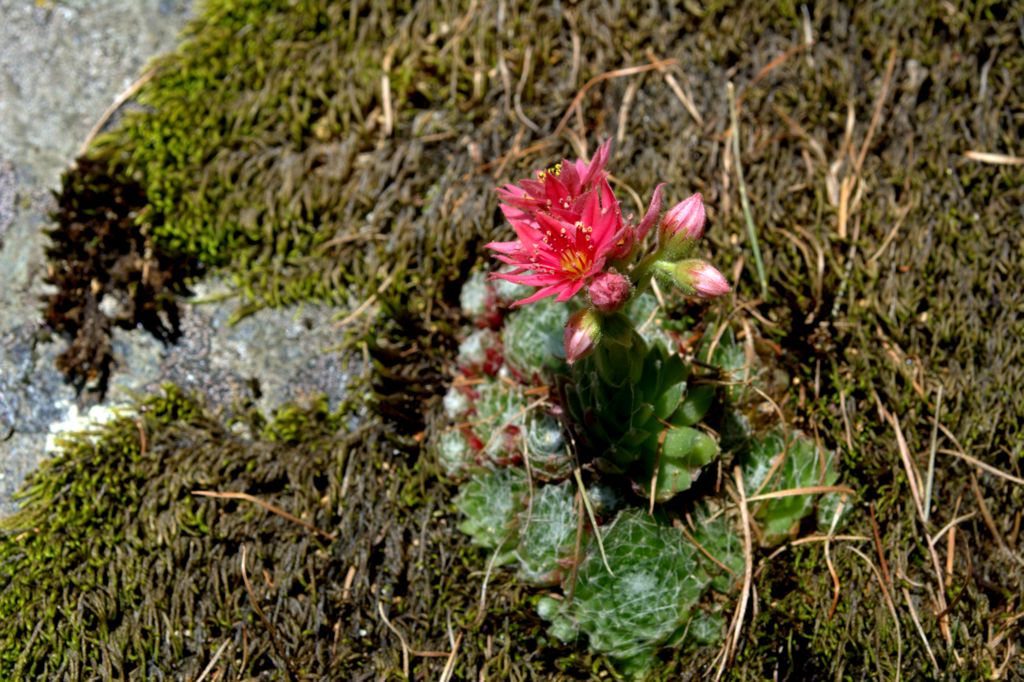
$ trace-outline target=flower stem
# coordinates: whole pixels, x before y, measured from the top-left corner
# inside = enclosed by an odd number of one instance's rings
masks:
[[[638,294],[645,290],[649,283],[653,268],[654,263],[658,261],[661,255],[660,249],[646,256],[631,270],[630,275]]]

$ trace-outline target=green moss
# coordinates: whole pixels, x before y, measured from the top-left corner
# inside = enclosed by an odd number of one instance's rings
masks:
[[[0,677],[7,679],[50,679],[97,676],[109,679],[198,666],[215,642],[252,623],[252,612],[234,585],[241,545],[249,548],[250,570],[257,574],[264,568],[281,580],[278,593],[289,601],[316,599],[310,580],[326,565],[313,554],[327,543],[306,532],[297,535],[287,522],[256,507],[192,496],[194,490],[253,491],[317,525],[330,517],[318,495],[327,493],[325,470],[337,465],[334,457],[346,439],[321,408],[304,413],[301,423],[304,461],[285,456],[284,449],[267,441],[245,442],[226,433],[191,400],[171,387],[165,394],[138,405],[138,417],[126,417],[65,442],[65,452],[34,475],[21,497],[22,512],[3,521],[6,530],[0,537]],[[267,669],[273,662],[256,647],[249,670]],[[286,431],[296,423],[294,414],[284,413],[271,424]],[[308,553],[310,561],[295,565],[295,559]]]

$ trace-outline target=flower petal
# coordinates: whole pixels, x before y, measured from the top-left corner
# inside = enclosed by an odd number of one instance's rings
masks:
[[[560,303],[567,301],[580,291],[580,290],[584,285],[584,281],[580,279],[565,286],[559,295],[557,296],[556,301]]]
[[[637,236],[639,240],[642,240],[657,220],[661,209],[662,199],[662,189],[667,183],[660,183],[654,190],[649,206],[646,213],[643,218],[637,226]]]
[[[528,297],[517,301],[512,304],[513,307],[516,307],[528,304],[557,293],[561,287],[561,285],[552,285],[540,289]]]
[[[609,137],[598,149],[592,158],[588,166],[582,182],[582,186],[587,186],[594,181],[597,176],[601,174],[610,157],[612,140]]]
[[[521,252],[522,248],[522,244],[516,240],[511,242],[490,242],[483,247],[489,249],[505,254],[513,254]]]

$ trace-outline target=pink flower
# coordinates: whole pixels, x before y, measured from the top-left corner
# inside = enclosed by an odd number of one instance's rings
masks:
[[[589,309],[585,309],[576,312],[568,320],[564,333],[564,341],[566,360],[570,365],[591,352],[599,344],[601,331],[600,319],[594,311]]]
[[[605,313],[613,312],[621,307],[629,297],[631,288],[629,280],[613,270],[601,273],[595,276],[589,287],[588,291],[591,301],[596,309]]]
[[[524,305],[548,296],[557,295],[557,302],[567,301],[604,269],[608,260],[620,247],[625,232],[619,206],[606,181],[602,180],[600,187],[573,199],[570,209],[551,211],[535,209],[531,212],[521,212],[515,207],[504,211],[518,237],[518,241],[489,243],[485,246],[498,253],[497,259],[516,268],[512,273],[492,273],[492,278],[539,287],[531,296],[515,302],[514,305]]]
[[[525,179],[516,184],[507,184],[497,190],[503,213],[509,220],[529,220],[536,212],[544,212],[573,223],[582,210],[582,199],[586,193],[597,190],[610,195],[611,191],[607,184],[607,174],[603,171],[610,155],[611,140],[601,145],[589,163],[582,160],[572,162],[565,160],[553,167],[536,173],[537,179]]]
[[[695,240],[700,238],[703,234],[706,216],[701,194],[697,193],[684,200],[669,210],[661,221],[660,234],[662,243],[666,243],[669,239],[678,236],[688,240]]]

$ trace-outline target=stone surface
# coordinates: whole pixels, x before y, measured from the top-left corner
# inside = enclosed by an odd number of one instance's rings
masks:
[[[46,290],[43,230],[49,226],[48,213],[53,210],[52,192],[102,112],[137,78],[150,58],[175,47],[177,34],[191,14],[191,0],[86,0],[55,2],[0,0],[0,147],[0,516],[16,509],[10,496],[46,456],[48,436],[53,443],[53,432],[86,422],[84,416],[109,413],[94,408],[65,383],[53,364],[66,342],[49,334],[42,323],[40,298]],[[118,362],[104,403],[117,406],[170,381],[204,394],[212,404],[226,408],[250,402],[267,412],[286,401],[326,392],[334,403],[343,398],[353,367],[329,350],[337,343],[332,310],[308,305],[299,310],[266,310],[231,325],[227,322],[237,303],[230,300],[186,307],[183,313],[183,336],[178,345],[167,347],[144,332],[116,330],[112,338]],[[225,293],[225,286],[201,285],[197,294]]]

